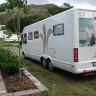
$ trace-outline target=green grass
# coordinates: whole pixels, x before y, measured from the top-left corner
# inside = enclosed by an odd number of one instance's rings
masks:
[[[0,47],[3,45],[4,39],[0,38]]]
[[[43,69],[40,64],[40,63],[32,61],[27,61],[26,59],[25,63],[25,67],[36,77],[47,87],[49,88],[49,96],[96,96],[96,75],[94,76],[88,77],[84,77],[76,75],[71,74],[67,72],[61,70],[57,70],[56,73],[52,73],[48,70]]]
[[[8,43],[4,43],[3,46],[6,47],[11,47],[16,46],[18,45],[10,42]]]
[[[58,70],[54,73],[53,73],[48,70],[43,69],[41,65],[40,64],[40,63],[33,61],[29,60],[25,60],[24,62],[24,64],[25,62],[24,67],[28,69],[28,72],[29,70],[32,74],[33,75],[43,84],[49,89],[49,96],[96,96],[96,75],[89,77],[84,77],[76,75],[71,74],[62,70]]]
[[[19,47],[18,43],[10,42],[6,42],[8,43],[4,42],[2,46],[5,47],[17,47],[18,48]],[[21,46],[20,47],[21,49]]]

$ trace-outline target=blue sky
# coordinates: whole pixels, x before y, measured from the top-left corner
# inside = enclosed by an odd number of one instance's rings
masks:
[[[53,3],[59,6],[60,6],[64,3],[68,3],[67,2],[72,5],[76,7],[77,8],[87,9],[91,9],[96,10],[96,0],[27,0],[28,4],[35,4],[40,5],[44,4]],[[0,3],[2,3],[6,1],[7,0],[0,0]]]

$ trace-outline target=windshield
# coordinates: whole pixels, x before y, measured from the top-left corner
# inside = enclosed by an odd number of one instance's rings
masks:
[[[89,46],[96,46],[96,19],[92,18],[79,18],[79,45],[80,47]]]

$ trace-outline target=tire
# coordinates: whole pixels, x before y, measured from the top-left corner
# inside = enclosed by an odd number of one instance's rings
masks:
[[[55,72],[55,68],[50,60],[48,61],[49,69],[51,72]]]
[[[22,54],[22,58],[25,59],[26,59],[24,52]]]
[[[44,69],[48,69],[48,65],[47,64],[46,59],[42,59],[42,61],[41,62]]]

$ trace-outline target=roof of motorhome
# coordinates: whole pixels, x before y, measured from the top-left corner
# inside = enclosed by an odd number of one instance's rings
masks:
[[[87,11],[91,11],[96,12],[96,10],[83,9],[76,8],[72,8],[70,9],[65,11],[58,14],[54,15],[42,20],[35,23],[29,25],[25,27],[23,31],[27,28],[33,25],[41,22],[48,19],[61,14],[64,13],[74,10],[80,10],[84,11],[82,10]]]

